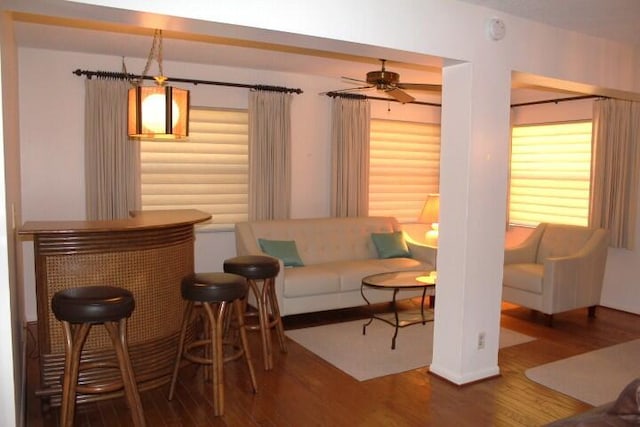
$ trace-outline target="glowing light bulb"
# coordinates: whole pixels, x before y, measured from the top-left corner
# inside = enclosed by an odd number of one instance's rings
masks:
[[[142,102],[143,132],[146,133],[162,134],[166,132],[165,125],[165,94],[153,94],[146,97]],[[175,126],[179,119],[180,114],[178,104],[172,99],[172,128]]]

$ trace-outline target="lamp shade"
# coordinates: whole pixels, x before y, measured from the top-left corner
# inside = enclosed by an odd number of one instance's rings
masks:
[[[439,223],[439,194],[429,194],[427,197],[421,213],[418,219],[419,223]]]
[[[170,139],[181,139],[187,137],[189,133],[189,106],[190,100],[189,91],[169,86],[138,86],[130,89],[128,95],[128,135],[133,138]]]

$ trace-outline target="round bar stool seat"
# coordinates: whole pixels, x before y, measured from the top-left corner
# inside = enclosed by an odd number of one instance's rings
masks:
[[[241,275],[246,278],[255,297],[257,306],[258,325],[246,326],[252,330],[260,330],[263,350],[264,369],[269,370],[273,368],[273,362],[271,336],[271,329],[275,328],[279,340],[281,351],[286,352],[286,340],[282,321],[279,310],[275,288],[275,278],[280,270],[280,264],[278,259],[273,257],[260,255],[242,255],[225,260],[223,266],[225,272]],[[254,315],[251,313],[244,315]]]
[[[52,299],[52,310],[57,319],[75,323],[102,323],[106,321],[117,321],[121,319],[130,317],[135,307],[135,301],[133,295],[126,289],[109,286],[89,286],[91,287],[70,288],[56,293]]]
[[[73,425],[75,412],[76,393],[102,393],[116,391],[123,388],[126,399],[132,415],[134,426],[146,426],[141,402],[129,356],[126,334],[126,319],[130,317],[135,307],[135,300],[131,292],[122,288],[111,286],[86,286],[66,289],[54,294],[51,301],[52,310],[56,318],[62,322],[65,341],[65,362],[60,424],[64,427]],[[115,350],[118,363],[104,362],[89,362],[81,363],[81,353],[91,327],[102,323],[106,328]],[[78,378],[80,370],[119,368],[122,381],[96,385],[78,385]]]
[[[195,363],[203,364],[212,366],[212,372],[214,412],[216,416],[223,415],[224,411],[224,396],[223,367],[224,363],[244,356],[254,393],[257,392],[257,384],[252,364],[245,328],[242,302],[248,291],[248,285],[245,278],[238,275],[221,272],[191,274],[183,279],[181,285],[181,296],[188,302],[184,312],[178,349],[169,392],[169,401],[173,398],[180,363],[183,358]],[[228,304],[232,304],[241,340],[241,347],[225,358],[224,349],[224,330]],[[187,331],[195,304],[201,305],[204,310],[206,318],[203,337],[185,345]],[[196,355],[193,350],[202,347],[206,348],[204,356]]]
[[[238,275],[216,272],[218,273],[198,273],[184,278],[181,285],[181,293],[183,298],[187,300],[202,302],[216,302],[231,301],[244,298],[248,290],[248,286],[244,278]]]

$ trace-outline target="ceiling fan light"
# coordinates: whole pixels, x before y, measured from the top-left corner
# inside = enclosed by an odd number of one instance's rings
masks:
[[[379,85],[383,86],[378,88],[383,88],[384,86],[398,84],[399,80],[399,74],[397,73],[384,70],[379,70],[377,71],[372,71],[367,73],[366,81],[370,84]]]

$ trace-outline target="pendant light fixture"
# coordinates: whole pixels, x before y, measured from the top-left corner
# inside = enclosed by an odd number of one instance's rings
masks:
[[[162,30],[156,29],[154,35],[153,44],[146,63],[145,68],[140,79],[134,82],[134,87],[128,90],[128,135],[132,138],[165,139],[185,139],[189,133],[189,91],[165,85],[167,78],[163,75],[162,60]],[[143,87],[142,83],[153,60],[158,63],[159,75],[154,77],[156,85]]]

